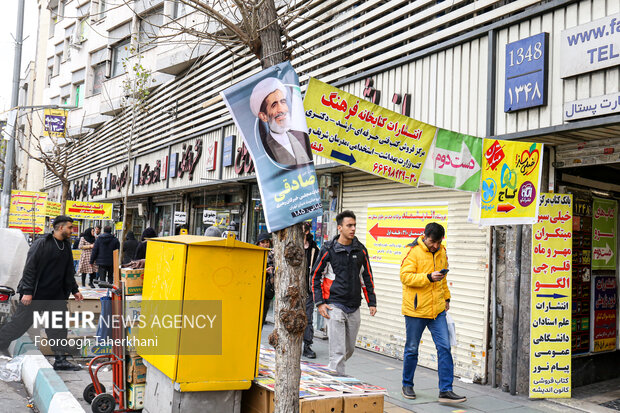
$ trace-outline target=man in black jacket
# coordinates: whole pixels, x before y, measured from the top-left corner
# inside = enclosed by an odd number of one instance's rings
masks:
[[[329,345],[329,368],[341,374],[345,374],[345,361],[349,359],[353,353],[360,324],[360,308],[362,290],[368,305],[371,317],[376,314],[376,299],[374,291],[374,282],[366,248],[355,236],[356,219],[353,211],[342,211],[336,218],[338,229],[340,234],[331,241],[325,243],[320,252],[312,272],[313,298],[319,312],[327,321]]]
[[[72,232],[72,218],[60,215],[53,220],[54,229],[53,233],[34,241],[28,252],[27,258],[22,277],[17,288],[21,296],[21,302],[11,320],[0,329],[0,350],[5,352],[11,342],[24,334],[33,325],[33,312],[38,311],[59,311],[65,314],[67,307],[66,301],[72,293],[78,302],[83,299],[76,282],[71,247],[69,240]],[[54,369],[59,370],[77,370],[81,368],[68,362],[62,345],[52,345],[52,349],[56,354],[55,358]],[[47,338],[55,344],[67,339],[67,328],[46,328]]]
[[[98,265],[98,273],[100,281],[106,281],[111,284],[113,283],[113,251],[120,249],[120,243],[118,239],[111,234],[112,230],[110,226],[105,226],[101,235],[97,237],[94,244],[90,260],[91,265],[95,263]]]

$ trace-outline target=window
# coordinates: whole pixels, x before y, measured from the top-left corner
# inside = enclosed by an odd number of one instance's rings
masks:
[[[54,67],[54,57],[52,57],[48,59],[47,68],[46,78],[48,87],[51,83],[51,78],[53,77]]]
[[[60,105],[63,106],[67,106],[69,105],[70,97],[69,95],[65,95],[67,96],[62,96],[60,99]]]
[[[106,1],[108,0],[96,0],[92,2],[91,14],[92,18],[93,21],[97,21],[102,19],[105,17],[106,13]]]
[[[88,28],[87,19],[85,18],[79,20],[77,27],[77,31],[75,41],[79,44],[87,40],[87,26]]]
[[[195,8],[184,3],[179,0],[175,0],[174,8],[173,13],[173,18],[177,18],[182,17],[186,15],[195,11]]]
[[[70,60],[71,55],[70,38],[71,37],[67,37],[64,42],[63,49],[62,62],[66,62],[66,61]]]
[[[55,28],[56,23],[58,23],[58,7],[57,7],[50,10],[50,17],[49,32],[49,36],[50,38],[54,36]]]
[[[141,18],[139,24],[139,31],[138,42],[139,40],[138,50],[142,51],[155,46],[154,42],[156,41],[159,30],[163,24],[163,8],[159,8],[153,12]]]
[[[126,73],[125,69],[123,65],[124,60],[130,56],[130,39],[125,39],[112,47],[112,77],[113,77]]]
[[[92,95],[95,95],[101,93],[104,79],[105,75],[106,65],[105,61],[93,66],[93,76]]]
[[[63,52],[61,50],[59,53],[55,55],[54,60],[53,72],[53,76],[57,76],[59,73],[60,69],[60,65],[62,61]]]
[[[81,83],[80,84],[76,84],[74,87],[74,98],[75,96],[74,105],[79,108],[83,107],[84,93],[84,85],[85,84]]]

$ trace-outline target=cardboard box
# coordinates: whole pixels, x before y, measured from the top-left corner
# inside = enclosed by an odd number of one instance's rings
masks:
[[[128,384],[128,409],[142,409],[144,406],[145,384]]]
[[[144,277],[144,269],[121,269],[121,279],[124,283],[125,289],[125,295],[129,295],[142,294],[143,281]]]
[[[352,394],[348,395],[340,395],[336,397],[317,397],[302,399],[299,400],[300,406],[300,413],[383,413],[384,403],[384,397],[382,394],[376,395],[359,395]],[[274,392],[253,383],[251,388],[243,392],[242,399],[242,411],[248,413],[273,413],[275,410],[275,401]]]
[[[135,384],[146,383],[146,372],[147,368],[144,364],[142,357],[135,354],[130,354],[127,364],[127,382],[130,383]]]
[[[95,357],[101,355],[107,355],[112,354],[112,346],[98,345],[96,343],[96,338],[89,338],[84,345],[80,349],[80,356],[83,357],[90,358]]]

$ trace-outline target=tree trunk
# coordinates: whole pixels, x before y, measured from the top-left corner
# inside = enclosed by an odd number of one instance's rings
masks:
[[[275,326],[268,342],[276,349],[275,386],[275,413],[299,413],[299,398],[300,364],[303,333],[307,323],[305,311],[306,294],[305,279],[303,230],[300,223],[291,227],[276,232],[274,238],[274,256],[276,269],[274,317]],[[261,67],[267,68],[285,61],[286,56],[282,40],[282,33],[275,5],[273,0],[266,0],[257,11],[257,19],[259,28]]]
[[[65,214],[66,212],[66,203],[68,196],[70,188],[70,184],[69,180],[65,179],[61,179],[61,196],[60,200],[61,206],[61,214]]]
[[[305,308],[307,293],[305,275],[305,255],[303,247],[303,231],[301,223],[276,232],[274,239],[274,257],[276,270],[274,315],[275,327],[269,338],[269,343],[276,349],[275,388],[275,413],[295,413],[299,412],[300,361],[302,349],[302,338],[307,322]]]

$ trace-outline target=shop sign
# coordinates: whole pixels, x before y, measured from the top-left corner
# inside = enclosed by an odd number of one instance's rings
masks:
[[[213,225],[216,223],[217,217],[217,212],[212,210],[204,210],[203,213],[203,224],[208,225]]]
[[[612,275],[609,276],[596,276],[592,277],[592,290],[594,293],[594,307],[593,352],[612,351],[616,349],[616,345],[617,333],[616,329],[617,323],[617,307],[618,296],[616,276]]]
[[[548,33],[541,33],[506,45],[504,109],[505,112],[512,112],[523,109],[547,105],[548,52]]]
[[[255,172],[253,160],[244,142],[241,147],[237,149],[237,154],[235,158],[234,169],[236,174],[240,175],[244,173],[249,174]]]
[[[572,271],[572,195],[545,193],[538,197],[539,212],[538,221],[532,227],[532,259],[530,345],[530,398],[571,398],[571,308],[572,288],[570,284]]]
[[[75,219],[104,220],[112,220],[113,203],[94,203],[75,201],[67,201],[66,203],[66,209],[65,214]]]
[[[44,136],[56,138],[64,138],[65,136],[67,117],[67,111],[60,109],[44,109]]]
[[[435,203],[431,204],[421,203],[414,203],[410,204],[368,204],[366,245],[370,260],[374,263],[400,265],[407,251],[406,246],[424,233],[424,228],[428,223],[435,222],[442,225],[447,231],[448,203]],[[445,237],[442,245],[446,245],[447,239]]]
[[[134,172],[137,173],[137,180],[135,180],[135,186],[142,186],[149,185],[161,182],[165,178],[164,173],[165,175],[166,166],[162,167],[162,160],[156,159],[153,167],[151,167],[150,163],[146,162],[144,166],[136,164]],[[167,156],[165,159],[167,160]]]
[[[187,220],[187,213],[183,211],[175,211],[173,220],[175,225],[180,224],[180,225],[185,224],[186,224]]]
[[[177,176],[178,155],[178,153],[173,153],[170,155],[169,176],[171,178],[176,178]]]
[[[601,69],[620,65],[620,12],[597,20],[562,31],[560,42],[560,77],[564,78]]]
[[[39,234],[44,232],[47,206],[47,198],[48,194],[43,192],[18,191],[12,190],[9,211],[9,228],[18,229],[25,233],[35,233]]]
[[[61,203],[53,202],[48,200],[46,206],[46,216],[49,217],[53,218],[58,216],[62,214],[61,205]]]
[[[320,198],[315,170],[309,142],[301,92],[297,75],[289,61],[269,68],[232,86],[221,92],[224,100],[242,136],[249,155],[253,161],[264,208],[266,224],[269,232],[280,230],[322,214],[322,202]],[[280,104],[280,109],[277,113],[268,105],[269,109],[260,110],[264,102],[277,99]]]
[[[201,138],[199,138],[194,145],[187,143],[183,144],[181,156],[178,168],[178,178],[183,178],[184,173],[187,173],[190,181],[192,180],[195,169],[202,154],[202,149],[203,143]]]
[[[212,171],[216,169],[217,153],[217,149],[218,143],[219,142],[215,141],[213,142],[207,146],[206,151],[206,170],[208,171]]]
[[[539,186],[542,170],[543,144],[489,139],[485,139],[483,147],[481,197],[481,210],[480,225],[498,225],[531,224],[537,222]]]
[[[480,187],[483,139],[438,128],[436,137],[430,149],[420,177],[420,182],[439,187],[475,192],[479,191]]]
[[[102,174],[101,172],[97,172],[96,177],[93,181],[93,179],[89,180],[90,187],[89,188],[89,193],[91,198],[102,195],[103,193],[103,183]]]
[[[233,152],[235,147],[235,135],[225,136],[223,143],[222,156],[222,167],[228,167],[233,165],[234,160],[233,156]]]
[[[310,139],[314,153],[345,165],[394,181],[417,187],[420,174],[437,129],[434,126],[421,122],[376,105],[315,79],[311,77],[304,101]]]
[[[592,242],[592,270],[615,270],[617,258],[617,227],[618,205],[618,201],[594,197],[593,199]]]
[[[129,166],[125,165],[120,175],[109,173],[108,174],[106,185],[106,190],[110,191],[116,189],[119,193],[126,184],[127,182],[128,171],[128,167]]]
[[[620,93],[616,93],[612,94],[600,96],[592,98],[584,99],[568,102],[564,104],[564,120],[568,121],[599,116],[617,113],[620,113]]]

